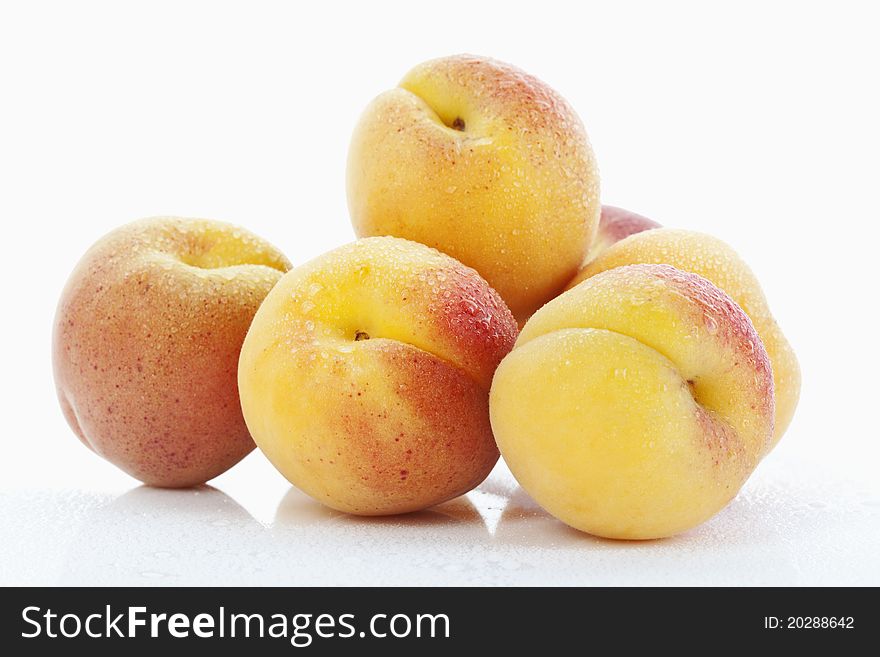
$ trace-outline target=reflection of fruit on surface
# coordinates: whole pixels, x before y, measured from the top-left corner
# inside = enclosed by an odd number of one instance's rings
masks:
[[[312,498],[296,488],[292,486],[279,503],[275,513],[273,527],[277,529],[288,529],[299,530],[308,524],[335,523],[342,523],[347,526],[371,529],[389,526],[398,526],[411,528],[450,525],[473,524],[482,526],[481,516],[466,496],[460,496],[430,508],[406,514],[383,517],[366,517],[347,514],[318,503]]]
[[[242,349],[239,374],[243,411],[256,443],[289,481],[324,504],[346,512],[368,515],[408,512],[433,505],[468,491],[487,476],[498,456],[488,419],[488,391],[496,365],[511,348],[517,335],[516,323],[501,299],[475,271],[425,245],[390,237],[367,238],[336,249],[288,273],[267,298],[255,318]]]
[[[347,188],[352,221],[358,236],[395,235],[433,246],[478,270],[502,296],[520,320],[561,291],[580,266],[595,232],[599,216],[599,176],[594,156],[580,119],[564,99],[541,81],[507,64],[475,56],[453,56],[427,62],[413,68],[395,89],[384,92],[367,107],[354,131],[348,159]]]
[[[648,230],[661,227],[660,224],[648,218],[621,208],[607,205],[602,205],[600,220],[595,239],[585,260],[588,263],[613,244],[631,235]]]
[[[242,560],[240,554],[260,554],[270,540],[268,533],[240,504],[221,491],[209,486],[200,486],[179,490],[139,486],[111,500],[103,500],[101,496],[78,491],[68,503],[75,502],[77,529],[67,548],[67,557],[58,574],[62,586],[109,586],[188,585],[207,586],[216,585],[218,573],[223,573],[225,581],[237,586],[254,585],[264,564],[258,560]],[[234,568],[228,567],[237,557],[241,562]]]
[[[176,487],[196,485],[219,475],[244,457],[254,446],[243,419],[238,398],[236,373],[239,351],[252,317],[268,292],[290,265],[283,255],[267,242],[235,226],[201,219],[157,218],[133,222],[106,235],[85,254],[71,275],[61,297],[55,319],[53,342],[54,370],[59,399],[68,423],[87,446],[131,475],[150,485]]]
[[[774,433],[774,444],[780,439],[792,420],[799,398],[801,379],[799,364],[793,350],[770,312],[767,301],[757,279],[749,267],[729,245],[712,236],[692,231],[664,228],[633,235],[609,247],[588,264],[571,283],[570,288],[582,281],[601,272],[624,265],[646,263],[671,265],[681,270],[694,273],[707,279],[730,295],[749,316],[769,355],[773,368],[776,405],[776,423]]]
[[[491,392],[491,422],[504,459],[521,485],[549,512],[574,527],[600,536],[632,539],[661,537],[681,532],[711,517],[734,496],[769,447],[774,413],[772,374],[766,352],[746,315],[727,295],[703,278],[662,265],[637,265],[614,269],[591,278],[545,305],[526,324],[513,351],[503,360],[496,373]]]

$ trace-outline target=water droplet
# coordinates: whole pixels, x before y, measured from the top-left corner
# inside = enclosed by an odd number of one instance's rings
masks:
[[[707,332],[712,335],[716,334],[718,330],[718,322],[713,316],[709,315],[704,315],[704,322]]]

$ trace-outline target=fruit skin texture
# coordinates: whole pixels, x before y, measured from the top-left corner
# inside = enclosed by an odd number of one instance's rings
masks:
[[[602,205],[601,214],[597,234],[584,263],[589,262],[612,245],[617,242],[629,236],[643,231],[661,227],[660,224],[646,217],[618,207],[607,205]]]
[[[772,315],[760,284],[751,269],[731,247],[718,238],[698,232],[667,228],[663,228],[633,235],[612,245],[587,264],[570,284],[569,288],[599,273],[619,266],[640,263],[666,264],[704,277],[729,294],[749,316],[765,347],[773,367],[776,402],[776,422],[773,445],[777,444],[791,422],[799,399],[801,375],[797,357]]]
[[[428,61],[409,71],[398,87],[381,94],[367,107],[354,130],[349,153],[347,175],[348,204],[357,236],[395,235],[433,246],[476,269],[501,294],[516,317],[523,321],[536,309],[560,292],[582,264],[599,220],[599,176],[596,161],[582,123],[568,103],[545,83],[508,64],[476,56],[460,55]]]
[[[490,397],[491,421],[501,453],[520,484],[547,511],[573,527],[605,538],[646,539],[675,535],[705,521],[732,499],[765,453],[772,433],[774,412],[772,373],[767,355],[748,318],[726,294],[701,277],[661,265],[636,265],[618,268],[592,277],[544,306],[525,325],[515,347],[497,369]]]
[[[216,221],[163,217],[136,221],[116,229],[94,244],[75,267],[60,298],[53,327],[53,364],[58,396],[66,419],[80,440],[95,452],[145,484],[166,487],[185,487],[200,484],[226,471],[255,447],[243,419],[238,398],[236,373],[239,351],[251,320],[266,294],[290,266],[285,257],[267,242],[240,228]]]
[[[488,392],[496,365],[513,346],[518,326],[502,300],[475,271],[427,246],[392,237],[375,237],[345,245],[289,272],[268,296],[255,317],[242,349],[238,375],[244,416],[258,446],[290,482],[325,505],[354,514],[379,515],[416,511],[468,492],[486,477],[499,457],[488,418]]]

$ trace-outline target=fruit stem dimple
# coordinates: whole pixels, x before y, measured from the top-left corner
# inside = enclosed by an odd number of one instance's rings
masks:
[[[364,331],[358,330],[355,333],[355,341],[367,340],[371,338],[370,337],[369,334]]]
[[[452,123],[450,127],[453,129],[460,131],[465,131],[465,121],[461,117],[457,116]]]

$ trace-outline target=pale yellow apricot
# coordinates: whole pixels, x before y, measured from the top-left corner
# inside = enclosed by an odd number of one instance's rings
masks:
[[[598,274],[544,306],[527,322],[514,348],[497,369],[490,394],[491,423],[503,457],[520,484],[546,510],[573,527],[604,537],[634,539],[657,538],[685,531],[714,515],[734,496],[765,453],[772,431],[774,406],[769,358],[747,317],[729,297],[703,278],[662,265],[635,265]]]
[[[791,422],[799,399],[801,380],[800,368],[795,353],[771,313],[765,296],[755,275],[734,249],[718,238],[694,231],[666,228],[659,228],[632,235],[611,245],[585,266],[570,284],[569,288],[601,272],[620,266],[641,263],[666,264],[704,277],[728,293],[742,308],[751,320],[766,349],[773,367],[776,402],[776,422],[772,446],[778,442]]]

